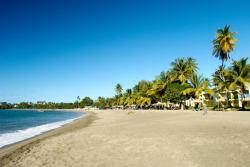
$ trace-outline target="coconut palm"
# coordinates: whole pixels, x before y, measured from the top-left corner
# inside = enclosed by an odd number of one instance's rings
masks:
[[[122,88],[121,84],[118,83],[115,87],[115,89],[116,95],[120,96],[122,93],[123,88]]]
[[[132,95],[128,98],[128,104],[130,105],[134,104],[138,106],[142,107],[146,105],[150,105],[151,103],[151,99],[148,95],[147,92],[150,90],[151,86],[151,82],[144,80],[143,80],[138,83],[138,84],[133,87],[133,91]]]
[[[228,91],[229,89],[230,83],[229,70],[227,69],[223,66],[219,66],[219,67],[212,76],[213,76],[213,82],[214,84],[217,88],[219,92],[221,92]]]
[[[79,108],[80,98],[80,96],[77,96],[77,102],[76,100],[77,106],[77,108]]]
[[[162,71],[159,76],[156,77],[156,80],[160,80],[165,83],[169,83],[173,82],[175,78],[174,77],[173,72],[170,70],[166,71],[167,72],[163,71]]]
[[[126,104],[129,105],[134,105],[142,107],[142,106],[146,104],[146,101],[145,103],[143,98],[148,98],[146,97],[141,96],[137,93],[133,93],[132,95],[131,93],[131,97],[130,95],[126,100]]]
[[[190,80],[189,82],[190,86],[191,87],[186,88],[182,93],[185,95],[189,94],[194,95],[198,100],[202,94],[205,93],[212,95],[213,93],[212,89],[209,88],[209,80],[205,79],[202,75],[198,75],[194,74]]]
[[[229,102],[229,98],[228,97],[230,96],[229,94],[230,90],[229,87],[232,81],[231,77],[229,77],[229,70],[227,69],[223,66],[219,66],[219,67],[212,76],[213,78],[213,83],[215,87],[215,92],[219,95],[225,93],[227,97],[227,98],[226,98],[225,98],[227,106],[228,106]]]
[[[136,103],[138,98],[140,97],[136,94],[130,94],[132,95],[128,97],[126,101],[127,105],[137,105],[137,103]]]
[[[136,93],[141,96],[147,96],[147,92],[151,87],[151,82],[144,80],[140,81],[137,85],[135,85],[133,89],[134,93]]]
[[[151,105],[151,98],[147,97],[140,96],[137,101],[137,105],[139,105],[141,107],[148,105]]]
[[[249,83],[250,83],[250,65],[248,64],[247,63],[248,58],[243,58],[238,61],[234,60],[232,61],[232,65],[229,69],[228,77],[232,78],[231,79],[231,82],[229,88],[230,90],[234,90],[238,89],[239,90],[242,97],[245,98],[244,94],[246,90],[246,84]],[[243,109],[244,109],[244,104],[243,107],[242,105]]]
[[[172,71],[169,70],[169,71],[164,72],[164,71],[160,73],[160,75],[156,77],[156,81],[155,79],[152,84],[150,89],[148,90],[147,95],[152,97],[153,96],[155,97],[153,98],[160,99],[162,103],[162,99],[162,98],[165,92],[165,90],[168,84],[169,84],[174,81],[175,77],[172,72]]]
[[[161,100],[162,103],[162,98],[165,92],[165,89],[167,85],[167,83],[166,83],[161,80],[155,80],[152,84],[152,86],[150,90],[148,90],[147,94],[152,97],[153,96],[156,98]]]
[[[230,26],[227,26],[227,25],[222,29],[218,29],[217,32],[216,37],[213,41],[213,55],[218,58],[222,61],[222,66],[224,66],[224,61],[226,61],[231,58],[230,57],[229,53],[233,51],[235,47],[236,38],[234,37],[236,33],[237,32],[231,32],[230,30]]]
[[[188,58],[179,58],[175,60],[175,61],[171,63],[172,68],[172,72],[171,73],[173,77],[176,81],[180,81],[182,84],[187,83],[187,82],[197,70],[197,65],[196,60],[190,57]]]
[[[190,73],[193,74],[197,71],[198,67],[198,64],[194,58],[190,57],[189,56],[186,60],[187,65],[189,68]]]
[[[130,99],[132,95],[132,90],[131,89],[127,89],[123,95],[122,97],[123,99],[122,100],[124,105],[130,105],[128,104]]]
[[[127,89],[125,93],[129,95],[133,94],[132,93],[132,90],[131,89]]]

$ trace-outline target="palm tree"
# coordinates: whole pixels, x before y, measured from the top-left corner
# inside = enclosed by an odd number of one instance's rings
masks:
[[[161,103],[162,101],[163,95],[164,95],[167,84],[168,83],[161,81],[163,80],[156,80],[152,83],[152,87],[148,90],[147,94],[152,97],[153,96],[158,99],[160,99]]]
[[[213,54],[214,56],[219,58],[222,62],[222,66],[224,66],[224,61],[226,61],[231,58],[230,57],[229,53],[233,51],[235,47],[236,38],[234,36],[238,33],[234,32],[231,32],[230,30],[230,26],[227,26],[227,25],[222,29],[218,29],[217,32],[216,37],[213,41]]]
[[[232,80],[229,76],[229,70],[227,69],[223,66],[219,66],[219,67],[212,76],[213,78],[213,83],[215,87],[216,90],[215,90],[218,94],[225,93],[227,98],[225,98],[227,106],[229,105],[229,97],[228,99],[229,95],[229,87],[232,81]]]
[[[198,67],[198,62],[197,64],[196,60],[191,57],[188,57],[186,60],[187,66],[189,67],[189,71],[192,75],[193,74],[197,71]]]
[[[243,101],[245,97],[244,94],[246,90],[246,84],[249,83],[250,83],[250,65],[248,64],[247,63],[248,58],[243,58],[238,61],[234,60],[232,61],[232,65],[233,66],[229,67],[229,75],[228,75],[231,79],[232,82],[230,84],[229,89],[234,90],[238,89],[239,90],[241,95],[244,98],[242,99]],[[242,106],[243,110],[244,108],[244,103]]]
[[[139,83],[133,87],[133,89],[132,93],[127,99],[128,106],[129,105],[136,105],[142,107],[146,105],[150,105],[151,103],[151,99],[148,95],[147,93],[150,89],[152,84],[151,83],[150,81],[142,80]]]
[[[229,76],[229,70],[227,69],[223,66],[219,66],[219,67],[212,76],[213,76],[213,82],[214,84],[217,88],[219,92],[228,91],[229,91],[230,81],[231,83]]]
[[[162,71],[159,76],[156,77],[157,80],[160,80],[164,82],[167,82],[167,76],[168,78],[167,72],[163,71]]]
[[[170,70],[166,71],[167,72],[163,71],[162,71],[159,76],[156,77],[156,80],[159,80],[165,83],[169,83],[173,82],[175,78],[174,77],[173,72]]]
[[[131,89],[127,89],[125,93],[129,95],[133,94],[132,93],[132,90]]]
[[[185,95],[189,94],[194,95],[198,100],[202,94],[203,96],[203,93],[206,93],[212,95],[213,93],[212,89],[209,88],[209,80],[205,79],[202,75],[198,75],[194,74],[190,80],[189,82],[190,86],[191,87],[186,88],[182,93]],[[202,103],[204,103],[203,98],[202,99]]]
[[[129,105],[128,102],[129,104],[129,99],[130,99],[132,94],[132,90],[131,89],[127,89],[124,94],[123,93],[122,100],[124,105]]]
[[[138,93],[138,95],[143,96],[147,96],[148,89],[149,91],[150,89],[152,84],[151,83],[151,82],[144,80],[143,80],[139,81],[139,83],[133,88],[134,92],[134,93]]]
[[[151,105],[151,98],[147,97],[140,96],[137,100],[137,106],[138,104],[141,108],[146,105]]]
[[[77,108],[79,108],[80,98],[80,96],[77,96]]]
[[[190,57],[188,58],[179,58],[175,60],[175,61],[171,63],[172,69],[171,73],[175,79],[176,81],[180,81],[182,84],[187,83],[187,82],[197,70],[197,65],[196,60]]]
[[[122,88],[121,84],[118,83],[115,87],[115,91],[118,96],[120,96],[122,93],[123,88]]]
[[[126,101],[127,105],[135,105],[138,103],[136,103],[138,98],[140,97],[136,94],[131,94],[127,99]]]

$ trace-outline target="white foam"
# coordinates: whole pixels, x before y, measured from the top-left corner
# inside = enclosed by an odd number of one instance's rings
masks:
[[[75,120],[80,118],[81,117],[85,115],[83,115],[81,116],[76,118],[63,121],[56,122],[47,124],[34,127],[25,129],[23,130],[19,130],[14,132],[8,133],[0,134],[0,148],[4,146],[18,142],[35,136],[39,135],[43,133],[60,127]]]

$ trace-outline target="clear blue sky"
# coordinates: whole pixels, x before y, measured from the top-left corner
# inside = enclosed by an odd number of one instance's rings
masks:
[[[41,0],[25,1],[1,0],[0,5],[0,71],[1,75],[0,86],[0,101],[16,102],[27,101],[35,102],[41,100],[60,102],[70,102],[75,100],[78,95],[82,97],[87,96],[94,98],[101,96],[107,97],[114,95],[114,87],[116,83],[121,83],[124,89],[131,87],[141,79],[152,80],[163,70],[168,69],[171,61],[178,57],[192,56],[199,62],[199,72],[209,78],[215,69],[221,62],[211,55],[212,46],[211,42],[215,36],[216,30],[227,24],[231,25],[231,30],[239,32],[237,36],[239,40],[236,49],[231,58],[249,57],[250,51],[250,19],[249,2],[240,0],[234,1],[227,0],[223,1],[203,0],[192,1],[184,0],[160,1],[112,0],[89,1]]]

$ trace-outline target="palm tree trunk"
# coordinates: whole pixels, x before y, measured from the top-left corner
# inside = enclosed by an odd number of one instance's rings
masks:
[[[225,107],[229,108],[229,91],[227,89],[226,94],[226,104],[227,106]]]
[[[222,60],[222,67],[224,67],[224,60]]]
[[[245,98],[244,90],[242,89],[241,88],[242,100],[241,98],[242,102],[242,110],[244,111],[245,110],[245,106],[244,102]]]

